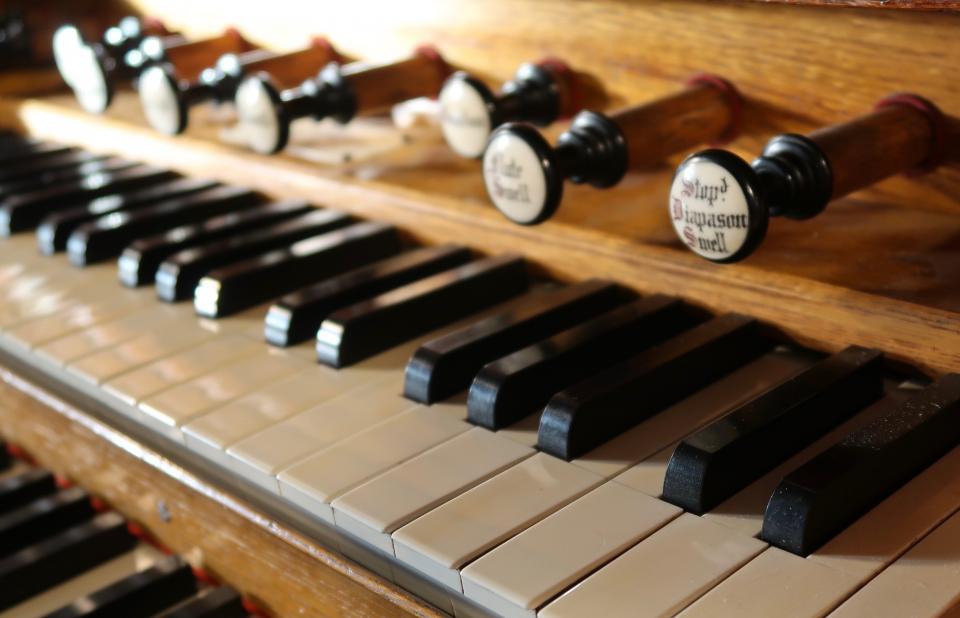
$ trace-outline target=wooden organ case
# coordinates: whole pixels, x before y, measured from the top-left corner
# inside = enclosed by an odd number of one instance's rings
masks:
[[[803,134],[862,115],[890,93],[913,92],[938,106],[941,164],[933,171],[912,170],[840,198],[815,219],[772,221],[762,245],[742,263],[713,264],[684,249],[666,211],[675,168],[696,146],[652,166],[631,170],[609,191],[568,182],[555,216],[535,226],[518,226],[501,215],[488,201],[480,161],[458,157],[445,144],[431,107],[394,109],[400,128],[385,114],[361,115],[351,123],[296,121],[284,151],[268,157],[246,149],[226,110],[196,105],[184,135],[165,136],[149,128],[136,93],[119,87],[106,114],[88,115],[43,67],[0,76],[0,124],[24,135],[256,190],[275,199],[304,200],[400,228],[403,241],[433,246],[457,241],[482,255],[521,254],[535,277],[573,284],[594,278],[613,281],[645,296],[678,296],[698,313],[746,315],[759,320],[764,336],[814,359],[855,346],[882,351],[884,378],[916,390],[960,369],[960,32],[960,3],[951,1],[788,0],[768,1],[489,0],[321,3],[136,0],[125,11],[158,17],[170,31],[201,40],[235,26],[251,44],[278,51],[295,51],[321,35],[343,56],[383,63],[406,58],[421,44],[436,46],[450,70],[464,70],[491,85],[512,80],[520,63],[559,57],[581,78],[578,108],[610,111],[672,95],[693,75],[708,72],[734,84],[742,97],[736,137],[724,147],[750,160],[774,134]],[[591,615],[589,599],[610,596],[592,615],[882,615],[945,615],[960,611],[960,445],[875,500],[864,524],[801,558],[765,544],[759,531],[741,523],[723,568],[684,564],[684,549],[644,566],[633,552],[671,526],[723,546],[694,524],[705,515],[679,512],[585,567],[527,608],[478,584],[504,563],[474,570],[473,593],[394,562],[368,537],[330,524],[184,446],[114,411],[104,397],[30,359],[32,352],[1,341],[0,436],[22,453],[85,488],[201,570],[236,587],[265,616],[372,615]],[[515,528],[510,537],[576,505],[576,499],[647,462],[661,474],[679,433],[638,458],[612,448],[585,467],[599,479]],[[666,583],[663,605],[618,595],[631,575],[633,588],[655,585],[657,568],[688,574],[693,589],[681,593]],[[0,239],[1,269],[13,269],[28,243],[21,235]],[[24,274],[34,267],[74,272],[62,256],[22,258]],[[550,143],[569,126],[569,118],[541,129]],[[778,479],[804,461],[794,457],[771,467]],[[588,581],[619,561],[626,565],[592,588]],[[731,410],[744,399],[708,392],[695,406],[726,396]],[[231,332],[228,317],[203,324],[213,332]],[[527,568],[537,570],[536,550],[519,546]],[[564,602],[564,593],[583,579],[583,594]],[[754,603],[741,581],[753,578],[759,599]],[[912,565],[952,573],[952,577],[911,571]],[[881,139],[861,146],[874,152],[889,147]],[[766,389],[740,380],[754,397]],[[736,519],[735,506],[717,516]],[[661,552],[673,552],[665,534]],[[0,341],[13,328],[0,325]],[[458,495],[451,490],[434,507]]]

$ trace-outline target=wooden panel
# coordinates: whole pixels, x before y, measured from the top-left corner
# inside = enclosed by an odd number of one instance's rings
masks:
[[[458,165],[442,146],[416,143],[393,150],[385,158],[334,166],[321,166],[291,157],[263,157],[203,138],[166,138],[128,121],[90,116],[60,104],[33,101],[0,105],[0,122],[17,123],[31,133],[227,181],[258,188],[274,196],[299,197],[399,225],[421,241],[437,243],[460,239],[488,252],[522,251],[544,272],[566,281],[592,276],[611,277],[644,292],[673,293],[716,311],[738,311],[763,319],[801,343],[825,350],[837,350],[851,343],[878,348],[929,373],[955,371],[960,365],[960,300],[960,262],[955,258],[960,241],[960,218],[942,213],[905,218],[902,209],[883,209],[851,199],[847,205],[808,224],[792,223],[794,230],[774,230],[769,239],[769,251],[744,264],[725,266],[711,265],[668,242],[668,221],[657,212],[638,222],[629,238],[567,220],[551,221],[533,228],[512,225],[465,186],[458,188],[446,165]],[[662,189],[669,178],[652,175],[638,177],[617,192],[648,196]],[[419,178],[415,189],[379,179],[375,170],[392,166]],[[332,142],[352,143],[365,126],[361,124],[342,132],[334,129]],[[137,118],[136,105],[120,105],[115,115]]]
[[[0,367],[0,435],[28,451],[43,467],[68,477],[144,527],[163,544],[247,595],[271,616],[340,616],[347,615],[440,617],[438,612],[347,560],[324,549],[309,538],[268,517],[141,444]]]

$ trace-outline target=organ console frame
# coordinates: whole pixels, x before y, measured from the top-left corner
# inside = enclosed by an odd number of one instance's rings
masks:
[[[447,152],[442,139],[405,145],[369,160],[321,166],[291,152],[268,158],[216,141],[213,129],[195,125],[177,139],[156,134],[143,122],[135,95],[123,92],[104,118],[79,111],[69,96],[0,99],[0,124],[34,135],[252,187],[277,197],[304,198],[398,225],[419,240],[433,244],[466,237],[475,249],[493,253],[521,249],[540,272],[563,280],[606,276],[646,293],[672,293],[716,312],[736,311],[755,316],[783,337],[822,351],[836,351],[851,343],[879,349],[897,363],[931,375],[960,369],[960,267],[948,263],[960,240],[960,168],[945,167],[930,175],[901,176],[838,201],[817,219],[771,231],[763,248],[747,262],[731,266],[710,265],[678,245],[663,206],[674,167],[683,154],[604,193],[570,186],[558,217],[534,228],[515,227],[486,202],[478,165]],[[736,2],[681,1],[548,3],[529,0],[514,2],[385,3],[382,15],[372,16],[365,2],[348,3],[331,19],[321,20],[311,2],[279,0],[274,21],[221,0],[196,17],[187,4],[165,7],[161,0],[140,0],[134,4],[190,37],[218,33],[227,18],[257,43],[280,50],[315,33],[317,23],[343,53],[373,61],[401,57],[420,41],[435,43],[451,63],[498,84],[510,78],[519,62],[551,53],[610,86],[610,110],[673,92],[678,82],[698,70],[720,74],[736,84],[745,97],[742,134],[730,147],[744,157],[757,153],[771,135],[786,132],[802,133],[861,114],[893,89],[920,93],[950,116],[960,116],[960,83],[942,78],[960,64],[960,2]],[[177,458],[127,436],[66,401],[66,394],[51,391],[24,367],[2,372],[0,420],[8,437],[44,463],[106,498],[178,552],[200,547],[211,570],[247,592],[271,612],[290,615],[301,606],[325,613],[360,606],[380,615],[436,615],[433,608],[334,553],[233,491],[179,466]],[[283,581],[262,578],[272,570],[244,568],[257,562],[282,565]],[[243,547],[209,531],[213,522],[247,540]],[[162,499],[172,508],[173,520],[164,523],[156,504]],[[960,148],[958,122],[948,121],[953,148]],[[724,46],[727,40],[750,41],[750,45]]]

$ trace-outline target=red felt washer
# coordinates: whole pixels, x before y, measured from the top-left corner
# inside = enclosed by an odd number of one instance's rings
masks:
[[[883,98],[873,107],[876,110],[891,106],[907,106],[917,110],[925,115],[931,127],[931,135],[930,154],[914,172],[929,172],[938,167],[942,161],[944,153],[946,120],[942,112],[937,106],[927,99],[918,95],[910,93],[896,93]]]
[[[741,128],[743,104],[742,96],[734,85],[727,80],[714,74],[704,73],[698,73],[686,80],[685,85],[707,84],[719,88],[727,97],[731,112],[731,120],[725,131],[716,139],[716,144],[725,144],[738,136]]]
[[[434,62],[440,74],[440,84],[442,85],[448,76],[452,73],[452,69],[440,52],[434,45],[428,44],[416,46],[414,53],[415,55],[424,57]]]

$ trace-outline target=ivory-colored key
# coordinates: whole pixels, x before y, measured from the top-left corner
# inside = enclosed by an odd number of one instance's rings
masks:
[[[809,364],[807,360],[791,353],[774,352],[763,356],[657,414],[608,442],[572,462],[603,477],[608,478],[618,474],[637,462],[645,459],[671,443],[675,442],[726,412],[736,405],[765,391],[800,371]]]
[[[132,406],[144,398],[213,370],[217,367],[236,359],[251,355],[263,349],[262,345],[244,337],[230,335],[218,337],[192,348],[154,362],[111,379],[104,384],[104,390]]]
[[[125,290],[117,290],[116,282],[107,278],[102,271],[82,277],[68,276],[72,273],[59,273],[55,275],[36,275],[30,267],[28,275],[5,286],[7,293],[0,302],[0,328],[8,330],[29,321],[55,313],[78,303],[99,300],[114,293],[123,294]]]
[[[549,599],[677,517],[682,512],[679,508],[615,483],[608,482],[579,498],[468,565],[461,572],[464,594],[501,615],[510,618],[534,618],[537,609]]]
[[[224,445],[227,465],[238,474],[273,492],[279,491],[275,474],[301,459],[322,450],[339,441],[418,406],[402,396],[402,376],[395,375],[388,379],[343,395],[279,422],[230,445]],[[210,444],[215,440],[217,447],[226,440],[215,436],[213,427],[198,427],[206,416],[184,428],[188,445],[203,440]],[[452,416],[460,419],[459,408]]]
[[[279,350],[261,349],[260,353],[241,359],[149,397],[139,403],[142,419],[149,426],[174,440],[182,441],[181,426],[205,412],[273,382],[287,377],[309,366],[304,360]],[[319,374],[320,367],[310,367]]]
[[[166,329],[162,332],[152,331],[108,349],[82,358],[68,365],[69,371],[94,384],[98,384],[151,362],[201,344],[213,338],[213,334],[190,323],[185,323],[174,328]]]
[[[809,579],[828,582],[817,595],[796,591],[797,602],[791,611],[798,616],[822,616],[855,591],[956,511],[960,503],[960,449],[955,449],[921,473],[810,556],[804,559],[772,547],[705,595],[690,610],[694,616],[721,616],[729,609],[732,615],[766,615],[762,608],[781,606],[781,590],[793,595],[794,584]],[[764,559],[755,566],[753,561]],[[779,555],[767,557],[772,552]]]
[[[111,291],[109,297],[89,302],[81,302],[46,316],[35,319],[11,328],[5,333],[6,337],[24,347],[33,348],[76,331],[87,328],[103,322],[120,318],[128,314],[141,309],[153,302],[152,298],[143,291],[115,290],[119,293],[114,296]]]
[[[5,263],[21,257],[46,257],[38,255],[36,240],[34,236],[30,234],[16,234],[0,238],[0,253]]]
[[[414,406],[414,402],[402,398],[402,387],[395,388],[391,380],[402,380],[405,366],[413,351],[424,342],[502,311],[510,302],[491,308],[396,347],[338,372],[341,376],[349,376],[360,383],[374,385],[345,398],[336,399],[268,427],[259,427],[247,437],[228,445],[213,432],[194,432],[194,438],[207,440],[208,445],[227,450],[227,464],[240,475],[272,491],[278,491],[275,474],[299,460],[353,434],[366,429]],[[450,399],[441,409],[465,420],[466,410],[461,399]],[[532,447],[536,437],[536,426],[507,435]],[[436,442],[431,442],[425,448],[433,446]]]
[[[851,575],[792,554],[776,547],[769,547],[678,615],[682,618],[740,618],[744,616],[776,616],[780,618],[811,618],[824,615],[830,608],[839,604],[857,585],[857,579]]]
[[[133,574],[150,568],[163,557],[160,552],[147,545],[138,545],[135,549],[119,556],[60,584],[13,607],[0,613],[0,618],[32,618],[49,614],[83,597]]]
[[[210,411],[184,426],[183,430],[187,446],[202,455],[224,465],[229,465],[225,450],[245,438],[279,423],[313,406],[322,406],[343,394],[359,390],[366,398],[365,390],[388,380],[402,380],[404,366],[414,347],[410,344],[398,347],[343,370],[335,370],[324,365],[316,365],[310,355],[311,365],[323,370],[310,372],[301,379],[302,383],[278,384],[252,393],[222,408]],[[340,414],[356,423],[379,412],[368,407],[381,405],[381,401],[357,402],[354,406],[346,400],[341,404],[349,407]],[[393,391],[402,392],[402,381],[399,387],[390,386],[391,392],[384,391],[391,400]],[[286,350],[304,348],[313,351],[312,345],[304,344]],[[292,439],[311,436],[308,422],[307,433]],[[396,408],[387,402],[386,411]],[[380,415],[377,420],[383,420],[387,416]],[[290,381],[298,379],[291,376]],[[284,447],[281,452],[289,450]]]
[[[37,354],[59,365],[64,365],[70,362],[131,339],[149,330],[161,330],[176,322],[178,313],[169,307],[154,305],[118,319],[102,323],[55,340],[36,348]]]
[[[876,618],[909,616],[919,618],[935,618],[960,605],[960,523],[960,514],[954,514],[911,549],[874,578],[831,614],[831,618],[850,618],[864,616]]]
[[[691,514],[683,514],[614,560],[544,607],[537,615],[546,618],[561,618],[594,615],[609,618],[643,616],[673,616],[732,572],[762,551],[767,544]]]
[[[304,459],[281,471],[277,476],[281,495],[313,514],[333,524],[333,512],[329,502],[347,491],[373,477],[471,428],[465,421],[467,407],[460,401],[456,403],[415,407]]]
[[[266,426],[279,422],[304,410],[323,403],[355,389],[356,385],[350,380],[338,380],[338,372],[321,365],[314,365],[287,378],[278,381],[200,416],[182,428],[186,445],[192,450],[220,463],[226,463],[224,447]]]
[[[492,547],[518,533],[539,519],[553,512],[602,482],[602,478],[581,468],[543,453],[539,453],[506,470],[480,485],[435,509],[394,533],[393,537],[397,558],[458,591],[462,590],[459,568]]]
[[[332,502],[335,523],[372,545],[391,555],[394,551],[391,533],[422,514],[491,477],[515,463],[532,455],[533,450],[482,428],[474,428],[445,442],[398,466],[346,493]]]

